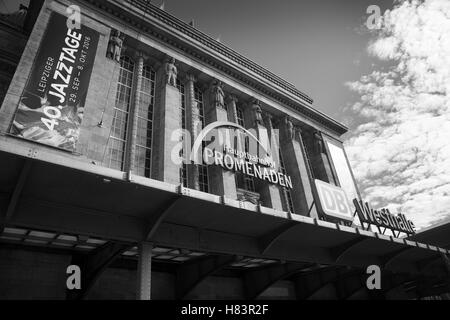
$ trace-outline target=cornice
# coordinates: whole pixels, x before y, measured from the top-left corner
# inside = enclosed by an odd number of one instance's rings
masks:
[[[142,30],[147,34],[165,43],[182,51],[188,55],[201,61],[262,93],[295,110],[306,117],[314,120],[340,135],[346,133],[349,128],[319,111],[307,105],[313,102],[311,98],[297,89],[291,84],[272,73],[205,34],[144,0],[127,0],[118,2],[109,0],[84,0],[115,16],[127,24]],[[202,52],[200,48],[192,48],[196,44],[179,41],[167,30],[158,30],[150,16],[164,25],[172,27],[179,32],[209,48],[245,68],[241,72],[228,66],[217,56]],[[249,70],[257,74],[283,90],[295,96],[304,103],[300,102],[272,87],[271,90],[246,72],[245,69]],[[140,16],[131,11],[121,12],[113,5],[120,5],[140,10],[144,13]],[[131,14],[140,19],[132,19]],[[145,25],[150,23],[152,29]]]

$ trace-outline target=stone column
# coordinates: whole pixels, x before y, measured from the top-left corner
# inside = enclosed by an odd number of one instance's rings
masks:
[[[136,296],[137,300],[151,300],[151,275],[152,267],[151,269],[152,259],[152,251],[153,245],[150,243],[144,243],[139,244],[138,249],[139,255],[138,259],[137,278],[137,294]]]
[[[167,63],[162,65],[157,72],[156,77],[155,100],[154,123],[154,136],[152,158],[152,178],[173,184],[180,184],[180,171],[181,161],[180,154],[176,150],[181,151],[181,135],[176,133],[180,133],[181,113],[181,95],[177,87],[168,81],[168,76],[166,72],[166,67]],[[171,158],[173,153],[175,159]]]
[[[271,114],[265,113],[264,112],[263,117],[264,123],[267,131],[268,137],[267,137],[270,144],[267,146],[267,150],[270,154],[276,165],[275,171],[276,170],[280,170],[280,163],[279,158],[280,160],[279,151],[279,135],[278,130],[275,130],[273,124],[273,117]]]
[[[235,176],[233,171],[223,169],[221,166],[211,165],[209,169],[210,189],[211,193],[221,196],[224,196],[231,199],[237,199]],[[206,118],[208,123],[219,121],[228,121],[228,114],[223,99],[219,101],[216,96],[216,90],[221,90],[221,83],[215,80],[208,91],[207,98],[208,106],[206,114]]]
[[[127,130],[127,145],[126,150],[125,163],[124,167],[129,179],[135,167],[136,148],[137,132],[139,110],[140,98],[140,92],[142,88],[142,76],[144,64],[144,55],[141,51],[136,54],[136,61],[137,61],[135,70],[134,79],[135,86],[133,96],[133,102],[130,109],[129,116],[129,124]]]
[[[227,105],[228,121],[232,122],[237,123],[237,105],[236,105],[238,100],[236,96],[234,95],[228,95],[226,101]]]
[[[253,99],[250,104],[250,106],[245,109],[246,126],[255,130],[257,137],[260,141],[268,141],[270,137],[274,137],[273,129],[271,123],[268,123],[270,127],[266,128],[264,125],[264,122],[262,118],[262,112],[259,100]],[[270,207],[276,210],[283,210],[282,201],[279,186],[268,182],[255,179],[256,191],[260,193],[261,199],[264,206]],[[261,154],[260,154],[257,156],[266,156]]]
[[[200,112],[197,104],[195,100],[194,87],[196,80],[195,76],[189,73],[186,77],[185,87],[186,103],[186,128],[189,132],[191,136],[190,143],[185,144],[185,148],[192,148],[193,144],[201,129]],[[187,159],[187,187],[193,189],[198,190],[200,189],[199,182],[199,173],[198,166],[192,163],[191,163],[190,159]],[[186,154],[190,154],[189,151],[191,150],[185,150]]]
[[[314,200],[313,196],[310,176],[306,162],[305,151],[302,141],[300,128],[295,128],[292,123],[291,120],[286,117],[280,123],[280,148],[283,156],[286,172],[292,179],[293,188],[291,191],[291,195],[294,207],[295,214],[307,216],[310,208]],[[309,216],[317,218],[317,214],[315,206],[310,213]]]

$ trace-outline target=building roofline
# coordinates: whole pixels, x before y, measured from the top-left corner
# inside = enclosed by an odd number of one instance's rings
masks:
[[[309,102],[309,103],[313,103],[313,99],[305,93],[297,89],[293,84],[278,76],[266,68],[263,67],[226,45],[214,39],[210,36],[202,31],[183,21],[166,11],[159,8],[155,5],[144,0],[123,0],[138,7],[147,13],[156,13],[166,17],[179,23],[182,27],[186,29],[185,31],[191,32],[195,35],[199,36],[205,40],[207,40],[207,46],[222,54],[225,51],[235,56],[242,65],[248,68],[247,63],[252,67],[249,69],[259,74],[265,78],[296,95]],[[190,36],[195,39],[191,34]]]
[[[124,0],[122,1],[110,0],[105,1],[117,6],[136,10],[140,10],[143,14],[138,17],[142,19],[153,23],[152,19],[157,21],[179,32],[184,36],[197,42],[218,54],[213,57],[223,62],[227,62],[221,56],[230,60],[241,68],[244,68],[251,72],[244,72],[256,82],[262,83],[257,77],[250,75],[252,73],[268,81],[270,85],[275,86],[277,93],[281,94],[282,98],[270,94],[268,95],[287,105],[302,114],[320,123],[340,135],[347,133],[348,127],[322,112],[312,107],[313,99],[294,87],[293,85],[230,48],[212,38],[203,32],[165,11],[160,9],[149,1],[141,0]],[[98,6],[100,0],[84,0]],[[134,27],[142,27],[139,23],[130,21]],[[204,50],[201,51],[211,56],[211,53]],[[136,11],[127,11],[130,13],[136,15]],[[172,30],[163,30],[170,34]],[[255,86],[260,88],[260,85]],[[268,94],[265,90],[264,93]]]

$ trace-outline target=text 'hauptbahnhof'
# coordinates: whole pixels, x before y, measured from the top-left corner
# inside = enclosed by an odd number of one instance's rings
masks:
[[[192,24],[181,21],[149,1],[87,0],[34,0],[26,7],[0,16],[0,221],[0,299],[420,299],[449,298],[448,223],[419,233],[406,215],[390,213],[389,208],[375,208],[360,196],[340,137],[348,131],[345,126],[315,109],[312,98],[284,80],[200,31]],[[381,284],[368,285],[368,266],[379,267]]]

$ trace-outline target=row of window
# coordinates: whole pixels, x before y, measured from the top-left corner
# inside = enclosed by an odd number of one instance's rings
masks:
[[[135,70],[135,63],[128,56],[123,56],[120,60],[119,78],[115,103],[113,121],[104,161],[106,166],[119,170],[123,170],[125,152],[127,145],[127,125],[129,120],[129,116],[133,89],[133,81]],[[153,130],[153,115],[155,100],[155,71],[149,66],[145,65],[141,74],[142,82],[141,87],[137,93],[138,97],[136,109],[138,119],[137,124],[137,132],[135,146],[135,157],[133,170],[135,174],[150,178]],[[209,192],[208,173],[207,165],[199,165],[199,181],[200,191]],[[203,97],[203,92],[195,86],[194,91],[194,96],[200,112],[200,120],[203,127],[205,124]],[[177,86],[180,92],[182,98],[181,107],[181,127],[185,128],[186,111],[185,108],[185,89],[183,84],[177,80]],[[187,184],[187,171],[186,164],[183,164],[180,174],[181,178],[181,182],[185,187]]]
[[[135,63],[127,55],[120,58],[120,68],[114,110],[113,121],[106,151],[104,162],[106,166],[123,171],[125,151],[127,147],[127,126],[129,119],[131,102],[134,83]],[[141,87],[137,92],[138,97],[136,106],[137,118],[137,133],[134,147],[136,151],[133,170],[135,174],[149,178],[151,174],[151,164],[153,129],[153,115],[155,104],[155,72],[152,67],[144,65],[141,76],[142,82]],[[252,177],[237,172],[236,181],[236,187],[250,191],[255,192],[255,183]],[[209,192],[208,166],[204,165],[198,165],[198,177],[200,191]],[[199,118],[204,128],[205,122],[203,94],[199,88],[194,85],[194,99],[199,111]],[[185,86],[177,79],[177,87],[181,95],[181,128],[186,129]],[[180,182],[187,187],[188,180],[186,163],[180,169]],[[293,207],[291,193],[286,189],[283,193],[287,198],[285,202],[290,212],[293,212]],[[243,109],[237,108],[237,123],[245,128],[244,114]],[[285,173],[284,163],[280,152],[281,171]]]
[[[111,130],[104,162],[106,166],[116,169],[121,170],[123,169],[124,158],[127,141],[127,126],[131,102],[135,64],[130,58],[125,56],[120,59],[120,65],[119,78],[115,103],[113,120]]]

